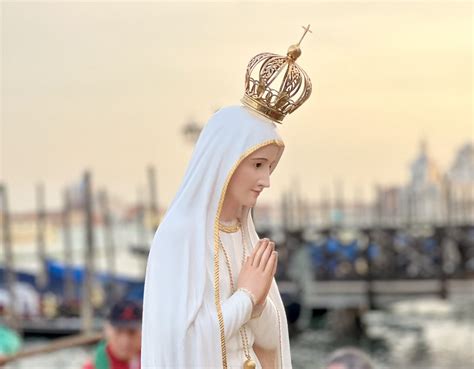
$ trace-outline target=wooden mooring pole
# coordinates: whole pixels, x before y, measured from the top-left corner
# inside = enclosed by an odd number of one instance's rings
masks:
[[[153,233],[153,236],[159,224],[159,212],[157,192],[156,188],[157,186],[156,171],[154,167],[150,165],[147,172],[148,176],[149,194],[150,198],[149,199],[149,207],[151,223],[150,225]]]
[[[83,333],[88,333],[92,332],[94,315],[92,301],[92,295],[94,280],[94,267],[95,247],[93,233],[93,201],[92,194],[91,175],[89,171],[86,171],[84,175],[84,190],[83,199],[85,218],[85,244],[84,277],[82,291],[82,327]]]
[[[18,317],[15,310],[16,302],[15,283],[16,285],[16,275],[14,269],[14,262],[11,238],[11,228],[7,188],[5,184],[0,184],[0,205],[2,213],[2,241],[4,250],[5,262],[4,276],[7,289],[10,300],[9,301],[9,306],[7,318],[7,321],[10,327],[18,332],[20,329]]]
[[[110,213],[108,196],[106,190],[102,190],[99,195],[99,205],[100,205],[103,222],[104,231],[105,239],[105,250],[107,257],[107,267],[109,279],[109,287],[107,293],[108,302],[112,304],[116,301],[118,297],[118,293],[116,283],[116,254],[115,241],[113,235],[113,229],[112,218]]]
[[[37,253],[38,261],[40,265],[36,279],[36,285],[41,294],[44,292],[48,283],[48,277],[46,267],[46,245],[45,241],[46,221],[45,198],[45,191],[43,183],[39,183],[36,187],[36,198],[37,208],[36,225],[37,235],[36,239],[37,243]]]
[[[63,235],[64,257],[65,276],[64,287],[64,297],[67,302],[71,302],[75,297],[75,286],[73,272],[73,263],[72,242],[72,238],[70,226],[71,220],[71,202],[70,195],[68,189],[65,189],[63,195],[63,204],[62,221]]]

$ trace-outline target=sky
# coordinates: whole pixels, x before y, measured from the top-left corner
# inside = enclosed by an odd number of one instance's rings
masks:
[[[356,194],[369,199],[375,184],[402,185],[408,181],[410,163],[418,153],[420,140],[426,138],[429,152],[443,170],[449,168],[460,145],[473,140],[472,52],[473,2],[356,1],[306,2],[122,2],[106,1],[84,2],[2,2],[1,6],[1,73],[0,180],[8,186],[10,207],[15,211],[35,209],[35,184],[42,181],[46,187],[46,201],[49,208],[60,207],[62,188],[78,181],[85,169],[92,170],[94,189],[107,188],[111,196],[132,203],[146,187],[146,167],[151,164],[157,169],[159,202],[165,206],[171,201],[179,185],[192,152],[192,146],[182,135],[183,126],[190,121],[205,123],[218,107],[238,104],[244,92],[244,76],[248,61],[256,54],[264,51],[285,54],[288,46],[300,40],[303,25],[311,24],[312,33],[305,37],[298,63],[312,78],[313,94],[302,107],[286,118],[279,130],[286,144],[285,153],[272,177],[271,187],[262,194],[260,201],[270,203],[278,201],[283,191],[298,188],[307,199],[318,199],[322,192],[333,190],[335,183],[341,183],[348,199]]]

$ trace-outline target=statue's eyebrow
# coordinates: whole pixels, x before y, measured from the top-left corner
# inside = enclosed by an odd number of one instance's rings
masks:
[[[266,158],[251,158],[251,160],[259,160],[268,161],[268,159]]]

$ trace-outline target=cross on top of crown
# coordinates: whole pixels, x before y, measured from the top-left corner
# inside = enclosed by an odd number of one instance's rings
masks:
[[[308,32],[312,33],[312,31],[310,29],[310,25],[309,23],[307,27],[303,26],[302,27],[305,31],[302,36],[300,40],[297,45],[299,46],[307,33]]]

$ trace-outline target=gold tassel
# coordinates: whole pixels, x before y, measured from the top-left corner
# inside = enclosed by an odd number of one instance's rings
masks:
[[[243,369],[254,369],[256,368],[256,364],[253,360],[249,359],[248,359],[244,362]]]

